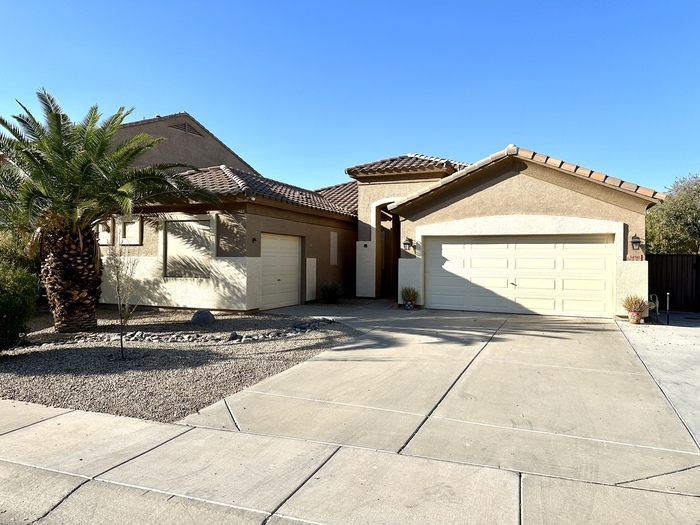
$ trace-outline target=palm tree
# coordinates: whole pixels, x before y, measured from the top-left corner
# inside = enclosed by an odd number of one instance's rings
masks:
[[[97,106],[92,106],[81,122],[72,122],[51,94],[42,89],[36,93],[43,110],[44,122],[38,121],[25,106],[18,102],[25,113],[13,116],[16,124],[0,117],[0,150],[6,157],[5,161],[0,160],[0,227],[22,227],[34,232],[34,238],[42,243],[43,258],[41,274],[54,320],[55,329],[60,332],[73,332],[93,329],[97,326],[96,313],[101,291],[101,259],[95,231],[97,225],[115,215],[130,215],[138,205],[194,199],[212,202],[216,199],[211,193],[196,187],[184,176],[174,171],[183,164],[162,164],[145,167],[133,167],[134,160],[161,141],[142,133],[119,144],[114,144],[114,136],[122,122],[133,111],[122,107],[113,115],[103,120]]]

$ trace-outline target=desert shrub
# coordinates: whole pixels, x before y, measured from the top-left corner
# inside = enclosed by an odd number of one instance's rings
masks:
[[[403,287],[401,290],[401,297],[404,302],[408,301],[412,302],[416,302],[418,300],[419,294],[418,290],[414,288],[409,286],[410,287]]]
[[[21,334],[26,333],[27,323],[33,314],[38,292],[38,281],[37,277],[22,267],[15,267],[6,262],[0,261],[0,350],[14,346],[21,341]]]
[[[341,283],[337,282],[332,282],[321,285],[319,288],[318,299],[321,303],[332,304],[338,303],[339,300],[343,297],[344,293],[343,287]]]
[[[29,255],[27,248],[31,236],[27,233],[18,233],[14,231],[4,230],[0,230],[0,261],[15,267],[20,267],[37,274],[39,265],[38,256]]]
[[[629,312],[642,312],[647,309],[648,305],[647,301],[642,297],[638,295],[629,295],[624,298],[622,302],[622,306]]]

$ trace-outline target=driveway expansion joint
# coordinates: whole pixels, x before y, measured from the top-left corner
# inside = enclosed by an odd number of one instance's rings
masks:
[[[670,475],[688,471],[699,468],[700,464],[692,466],[683,468],[658,474],[654,474],[649,476],[620,482],[616,483],[617,486],[649,480]]]
[[[241,428],[236,419],[231,408],[226,399],[225,397],[223,400],[226,407],[233,422],[235,426],[238,431],[241,431]]]
[[[467,364],[447,389],[434,406],[429,412],[404,444],[398,451],[398,454],[402,454],[403,451],[409,444],[448,395],[470,367],[488,345],[503,327],[510,318],[508,315],[501,324],[496,328],[488,339]]]
[[[17,431],[25,429],[38,424],[64,416],[77,411],[74,409],[66,409],[66,412],[65,412],[44,418],[37,421],[34,421],[25,425],[9,430],[5,432],[0,432],[0,436],[4,436]]]
[[[693,441],[700,451],[700,442],[691,429],[665,391],[661,386],[659,382],[640,355],[639,353],[624,331],[620,326],[619,321],[616,320],[616,326],[634,352],[637,358],[642,364],[649,375],[650,376],[665,399],[683,425]]]
[[[125,460],[111,467],[104,471],[93,476],[91,479],[96,479],[121,466],[159,448],[164,445],[174,440],[195,429],[197,427],[184,427],[184,430],[178,434],[163,441],[137,454],[132,457]]]
[[[505,430],[532,433],[560,437],[564,438],[582,440],[601,443],[639,448],[684,454],[692,456],[700,456],[700,451],[691,451],[675,449],[632,443],[587,437],[562,433],[545,431],[541,430],[533,429],[510,427],[486,423],[462,420],[440,416],[431,416],[435,419],[438,419],[470,425],[480,426]]]
[[[395,413],[416,416],[425,416],[425,414],[392,409],[372,406],[332,401],[322,399],[274,393],[248,389],[245,391],[252,393],[267,396],[301,400],[332,405],[342,406]]]
[[[269,516],[265,519],[261,525],[266,525],[269,521],[282,506],[288,501],[311,479],[341,450],[342,446],[337,446],[335,450],[315,469],[279,504],[275,509],[273,509]]]

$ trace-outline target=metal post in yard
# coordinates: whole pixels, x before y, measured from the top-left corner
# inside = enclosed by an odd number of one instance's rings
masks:
[[[667,311],[666,309],[667,315],[667,325],[669,325],[669,318],[670,300],[670,292],[667,292]]]

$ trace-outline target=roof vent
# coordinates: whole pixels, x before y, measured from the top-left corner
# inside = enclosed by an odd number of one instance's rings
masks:
[[[171,128],[184,132],[202,137],[203,135],[198,130],[187,123],[186,122],[184,123],[178,124],[170,126]]]

